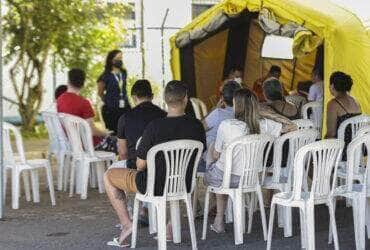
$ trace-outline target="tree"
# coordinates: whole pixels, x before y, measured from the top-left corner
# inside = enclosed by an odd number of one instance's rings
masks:
[[[122,20],[126,6],[119,4],[106,4],[101,1],[91,0],[6,0],[8,9],[4,19],[4,32],[6,36],[7,52],[4,62],[11,65],[9,72],[11,81],[15,93],[18,108],[22,121],[24,130],[33,130],[37,115],[41,107],[44,87],[44,75],[51,55],[55,56],[57,66],[63,68],[77,67],[86,71],[88,85],[92,86],[96,80],[98,67],[102,62],[102,57],[110,50],[121,46],[124,41],[124,30]]]

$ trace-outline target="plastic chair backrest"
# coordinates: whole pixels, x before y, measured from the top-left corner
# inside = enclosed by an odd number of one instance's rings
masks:
[[[19,129],[13,125],[9,123],[5,122],[3,122],[3,144],[4,150],[3,154],[4,160],[4,166],[9,165],[15,165],[17,161],[16,162],[16,158],[19,158],[19,163],[22,164],[26,164],[25,152],[24,149],[22,137]],[[13,134],[15,139],[15,149],[13,149],[11,141],[11,134]],[[18,157],[15,156],[17,155]]]
[[[351,142],[348,146],[347,151],[347,177],[346,182],[347,190],[351,192],[352,190],[354,179],[354,174],[359,174],[359,167],[363,161],[361,160],[365,158],[364,149],[366,149],[366,152],[370,152],[370,134],[365,134],[361,136],[358,136],[353,140]],[[366,158],[365,175],[364,184],[366,184],[369,179],[370,158],[368,155]]]
[[[299,130],[311,129],[315,128],[315,126],[313,122],[311,120],[307,119],[295,119],[297,120],[292,120],[293,123],[297,126]]]
[[[360,137],[370,133],[370,125],[367,125],[362,127],[357,131],[356,136],[356,137]]]
[[[50,148],[51,150],[60,151],[69,151],[70,149],[70,145],[67,136],[63,127],[59,116],[58,113],[52,112],[48,112],[44,111],[46,112],[42,112],[42,116],[45,123],[46,129],[47,127],[50,143]]]
[[[156,163],[156,157],[159,153],[163,153],[165,162],[166,174],[163,195],[169,197],[174,197],[188,194],[187,193],[186,184],[186,175],[188,167],[193,167],[191,188],[190,192],[193,191],[195,184],[197,168],[199,161],[203,151],[203,145],[201,142],[193,140],[176,140],[159,144],[153,147],[148,151],[147,158],[147,189],[146,196],[154,196],[155,175]],[[194,160],[194,166],[189,166],[194,154],[196,154]]]
[[[299,109],[307,102],[305,98],[303,96],[295,95],[290,95],[285,97],[285,100],[290,103],[293,104]]]
[[[291,186],[292,173],[294,161],[296,155],[299,149],[306,145],[314,142],[318,136],[318,131],[314,129],[307,129],[305,130],[300,130],[287,133],[281,136],[275,140],[274,144],[273,175],[273,182],[278,183],[280,182],[280,177],[282,176],[281,171],[281,166],[283,155],[283,147],[285,142],[288,142],[289,146],[288,156],[287,161],[286,171],[288,174],[288,182]]]
[[[62,117],[63,125],[65,126],[70,143],[73,154],[78,157],[85,155],[87,155],[91,157],[94,156],[94,147],[92,137],[92,132],[90,126],[87,121],[79,117],[68,114],[62,114],[61,117]]]
[[[206,106],[200,99],[192,97],[190,100],[192,105],[197,119],[201,120],[202,119],[207,115],[207,108]]]
[[[135,149],[137,150],[141,142],[142,138],[141,136],[137,141],[136,144]]]
[[[227,146],[226,151],[226,155],[224,173],[222,187],[226,189],[230,188],[230,182],[232,169],[240,165],[243,170],[242,174],[240,177],[239,188],[243,189],[255,187],[260,184],[259,175],[262,171],[263,172],[261,181],[263,182],[265,168],[269,152],[274,141],[274,137],[266,134],[256,134],[252,135],[247,135],[236,139]],[[241,152],[241,157],[235,158],[234,160],[234,156],[240,155]]]
[[[348,126],[350,126],[351,130],[351,134],[352,134],[351,138],[354,139],[357,133],[361,128],[365,126],[370,125],[370,116],[368,115],[360,115],[353,117],[349,118],[342,122],[338,129],[338,139],[340,139],[344,140],[345,138],[345,132]]]
[[[312,184],[310,191],[310,199],[313,200],[319,199],[326,200],[334,189],[336,180],[338,163],[339,163],[344,145],[344,141],[337,139],[328,139],[315,142],[305,146],[300,149],[295,157],[293,173],[294,174],[292,200],[301,200],[301,194],[304,183],[307,185],[307,176],[311,166],[313,170]]]
[[[309,119],[313,122],[316,129],[321,133],[322,125],[322,120],[323,106],[321,102],[309,102],[302,107],[302,112],[301,112],[303,120],[304,119]],[[309,114],[309,110],[311,110],[310,116]]]

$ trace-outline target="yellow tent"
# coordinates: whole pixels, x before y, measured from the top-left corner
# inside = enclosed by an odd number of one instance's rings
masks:
[[[354,84],[351,94],[360,102],[364,113],[370,113],[370,59],[370,4],[363,0],[357,0],[363,4],[360,9],[357,2],[357,11],[362,10],[362,16],[357,15],[356,8],[350,9],[343,6],[340,2],[351,2],[348,0],[230,0],[225,0],[202,14],[170,38],[171,50],[171,66],[174,79],[183,79],[190,85],[190,94],[198,97],[211,106],[212,98],[216,93],[217,83],[221,81],[231,68],[238,67],[244,69],[244,82],[249,85],[264,75],[271,64],[279,64],[283,70],[282,81],[287,89],[293,89],[298,81],[310,79],[312,68],[318,64],[322,64],[324,71],[325,93],[324,104],[330,99],[329,84],[330,74],[335,71],[342,71],[352,76]],[[266,31],[261,24],[261,16],[262,12],[280,25],[279,32],[286,27],[294,26],[293,33],[285,36],[293,37],[293,48],[294,60],[281,60],[262,58],[261,53],[261,48]]]

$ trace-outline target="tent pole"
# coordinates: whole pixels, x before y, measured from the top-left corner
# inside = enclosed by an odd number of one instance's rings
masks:
[[[166,20],[169,12],[169,8],[167,8],[165,14],[160,28],[161,36],[161,50],[162,68],[162,93],[163,93],[165,86],[165,63],[164,46],[164,32]]]
[[[290,88],[290,91],[292,91],[294,86],[294,81],[296,72],[297,58],[294,58],[293,61],[293,68],[292,72],[293,71]]]
[[[4,199],[3,184],[3,167],[4,169],[3,160],[3,108],[3,49],[2,51],[3,45],[3,29],[1,23],[2,25],[2,0],[0,0],[0,219],[2,219],[4,215],[4,205],[3,203]]]

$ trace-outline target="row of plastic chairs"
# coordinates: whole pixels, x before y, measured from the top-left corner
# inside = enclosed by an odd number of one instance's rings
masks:
[[[79,117],[67,114],[47,112],[42,113],[49,135],[49,147],[48,154],[50,159],[52,155],[56,156],[58,172],[58,190],[67,190],[68,176],[70,181],[70,196],[73,196],[75,185],[76,187],[76,192],[81,194],[81,199],[86,199],[89,180],[92,186],[96,188],[96,178],[98,183],[99,192],[104,193],[103,175],[106,167],[116,160],[115,153],[94,150],[92,131],[87,121]]]

